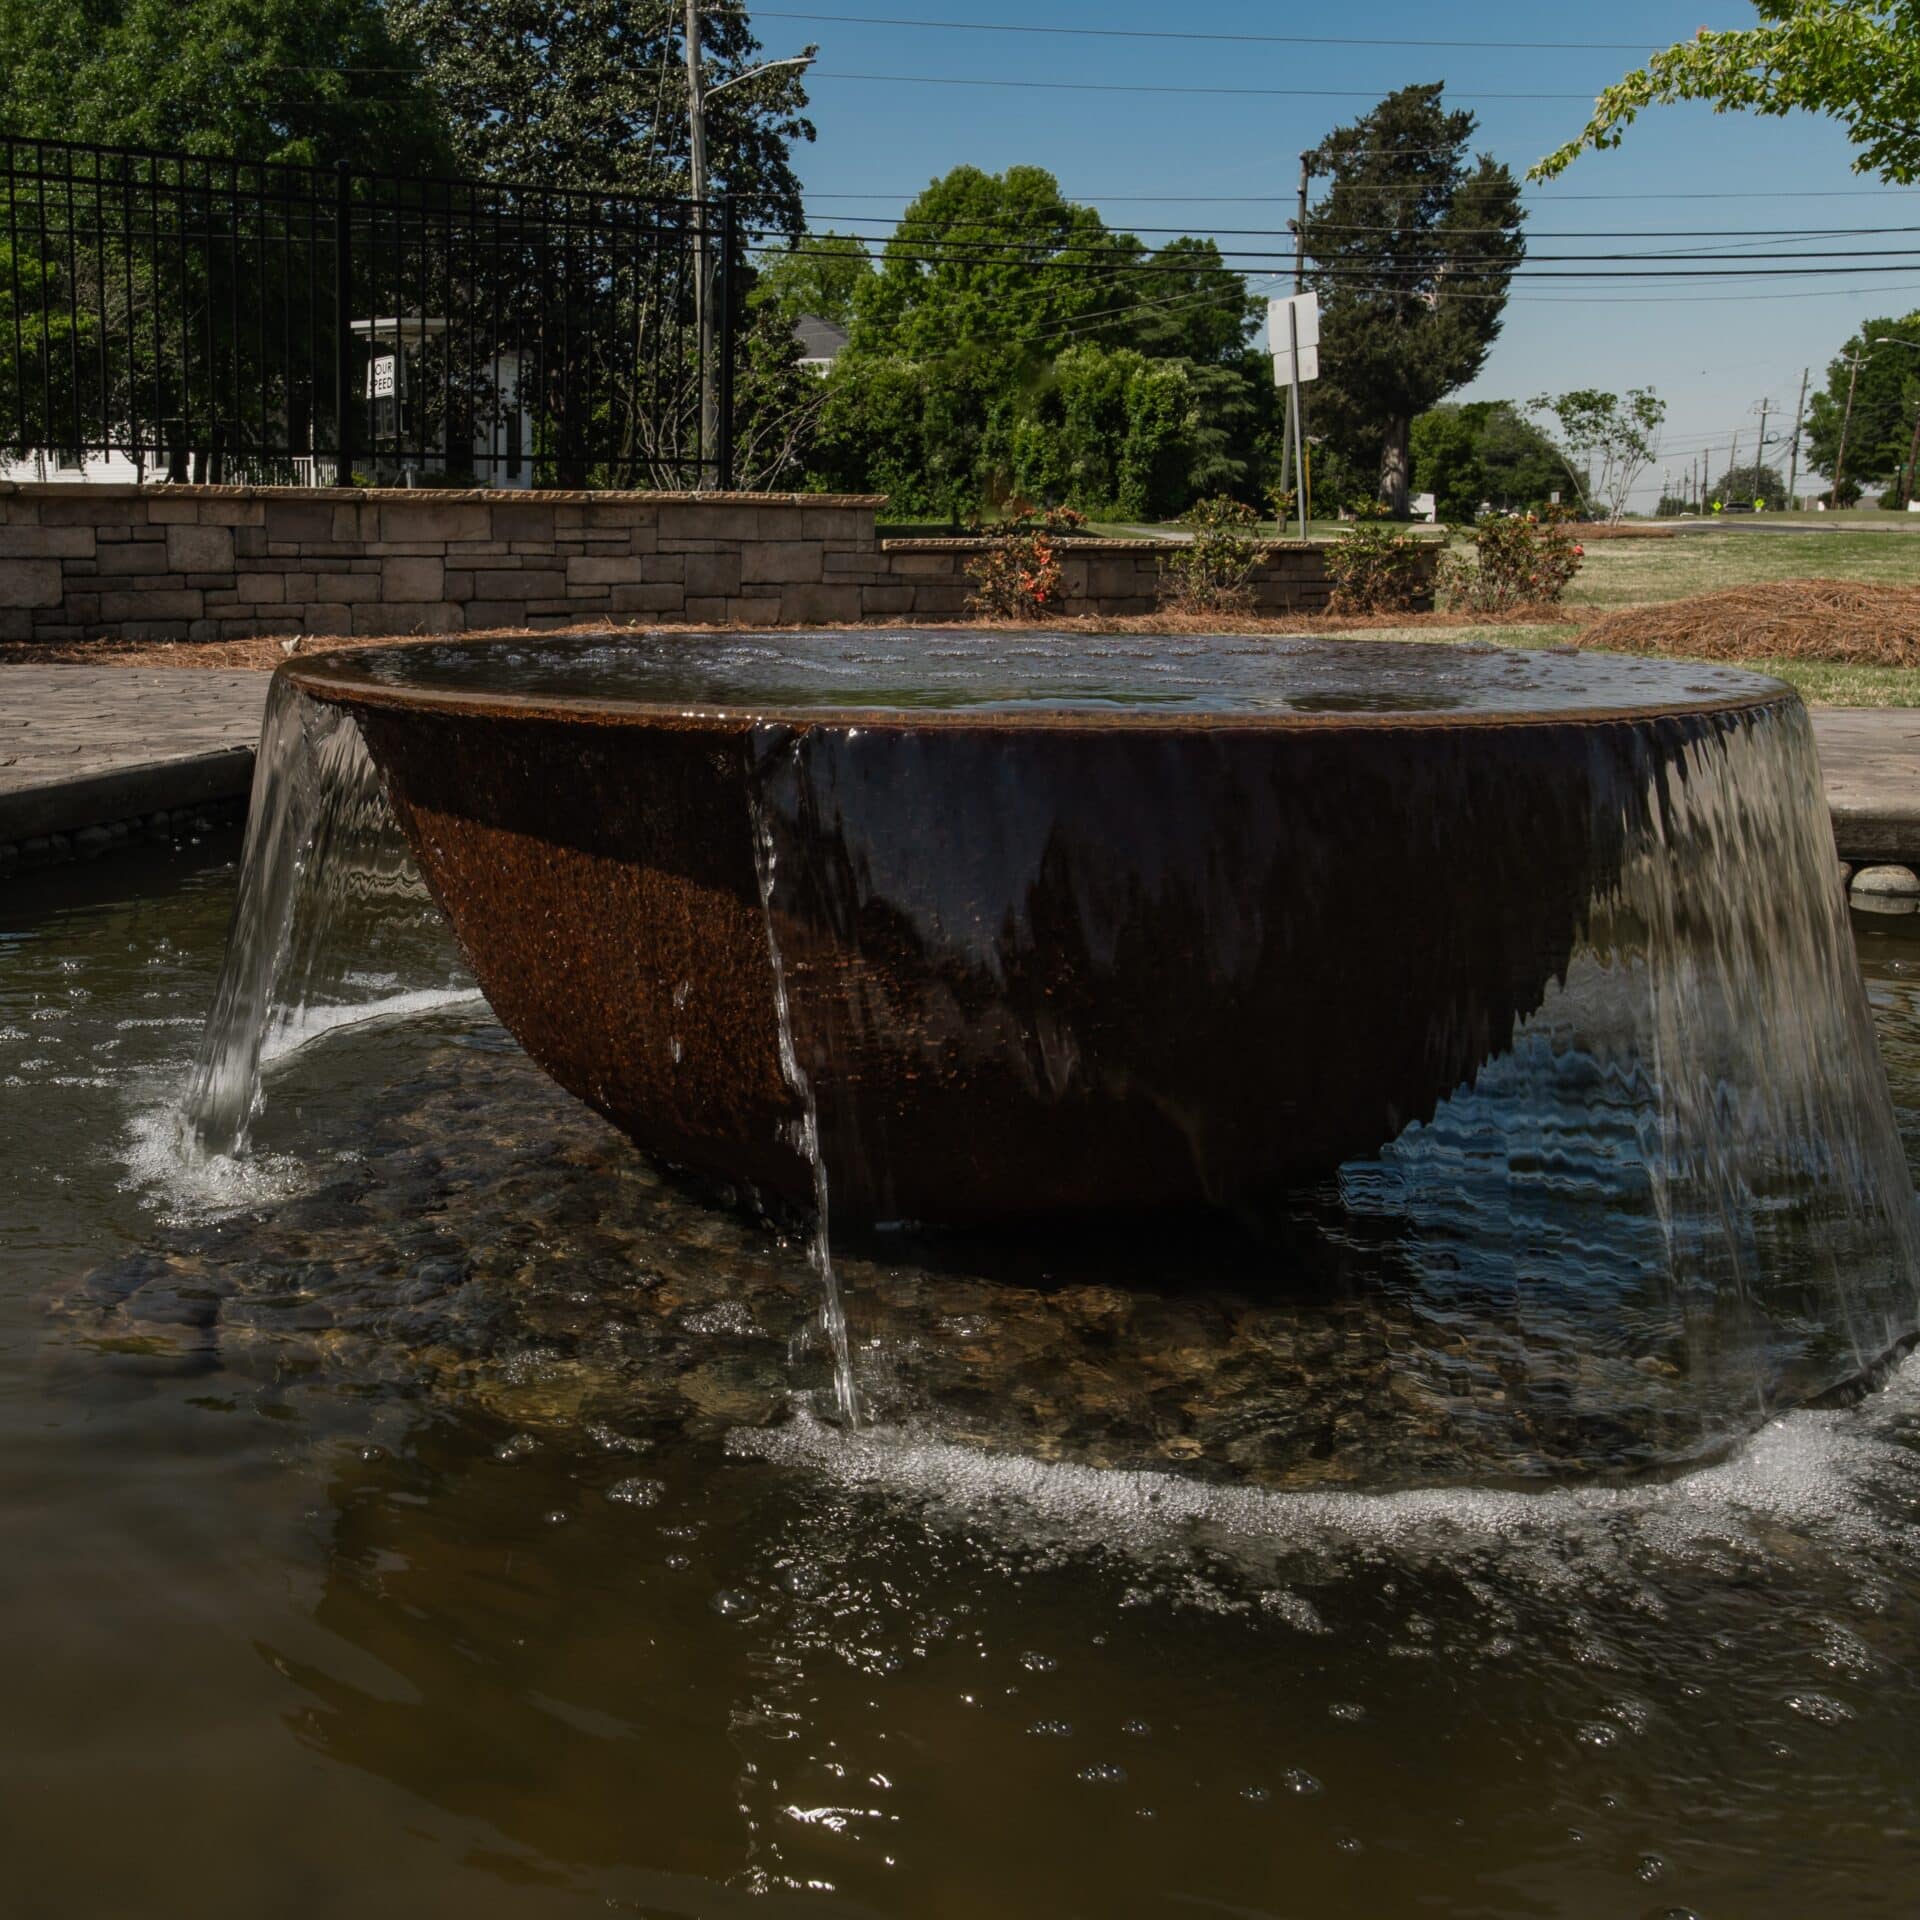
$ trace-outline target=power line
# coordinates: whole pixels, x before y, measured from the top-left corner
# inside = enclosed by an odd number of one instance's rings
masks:
[[[1920,194],[1920,187],[1869,189],[1711,192],[1636,192],[1568,194],[1548,189],[1555,201],[1596,202],[1695,200],[1758,200],[1882,198]],[[1208,205],[1235,204],[1290,204],[1292,194],[1229,195],[1192,193],[1172,194],[1142,194],[1078,190],[1067,197],[1077,203]],[[812,192],[804,197],[814,201],[882,201],[910,203],[927,190],[923,186],[908,191]],[[1399,190],[1362,183],[1345,183],[1346,192]]]
[[[1920,269],[1920,247],[1881,249],[1823,249],[1737,257],[1678,253],[1656,257],[1674,264],[1657,266],[1636,265],[1651,258],[1645,252],[1529,255],[1524,262],[1454,262],[1438,252],[1414,256],[1396,264],[1405,273],[1436,271],[1441,278],[1616,279],[1748,278]],[[890,261],[921,265],[1010,265],[1033,271],[1083,271],[1106,265],[1141,274],[1265,271],[1227,266],[1231,259],[1274,257],[1278,249],[1216,251],[1220,264],[1203,260],[1169,263],[1143,248],[1136,252],[1104,244],[1076,245],[1072,235],[1055,235],[1051,243],[1081,258],[1035,257],[1035,241],[933,240],[884,243],[876,236],[863,238],[862,245],[882,246]],[[1379,269],[1353,266],[1322,256],[1313,270],[1315,278],[1382,277]],[[781,250],[797,257],[845,258],[834,249],[800,245]],[[760,238],[777,237],[777,228],[754,229]],[[1838,265],[1809,265],[1805,262],[1842,262]]]
[[[1491,51],[1620,52],[1645,54],[1654,50],[1647,42],[1600,43],[1235,33],[1057,26],[1041,24],[918,19],[774,9],[755,6],[754,16],[822,23],[898,27],[921,30],[1108,39],[1266,45],[1361,47]]]
[[[1733,242],[1768,239],[1785,241],[1876,237],[1920,233],[1920,224],[1861,227],[1807,227],[1759,229],[1596,229],[1562,230],[1526,228],[1526,237],[1530,240],[1616,239],[1621,240],[1695,239]],[[987,225],[1001,230],[1009,224],[996,217],[941,217],[902,215],[896,222],[881,216],[852,215],[841,218],[846,227],[887,227],[891,232],[948,230],[960,226]],[[1265,229],[1217,226],[1203,228],[1131,224],[1126,228],[1109,231],[1203,239],[1218,236],[1267,238],[1292,244],[1292,227]],[[1310,223],[1316,234],[1389,234],[1404,230],[1394,225],[1333,224],[1314,219]],[[1507,232],[1505,227],[1449,228],[1455,236],[1488,235]],[[1063,213],[1097,211],[1078,202],[1063,203]],[[1048,231],[1045,220],[1034,221],[1021,230],[1039,233]]]
[[[1378,88],[1276,88],[1016,79],[1005,77],[977,77],[860,73],[814,68],[811,79],[900,85],[1191,96],[1231,96],[1265,98],[1379,99]],[[1581,102],[1591,106],[1593,95],[1583,92],[1502,91],[1476,91],[1453,94],[1454,99],[1484,101]]]

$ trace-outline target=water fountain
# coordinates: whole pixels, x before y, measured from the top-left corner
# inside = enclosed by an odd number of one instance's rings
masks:
[[[1906,920],[1842,921],[1804,716],[1775,686],[1738,675],[1446,650],[865,635],[439,651],[298,664],[275,687],[248,855],[223,836],[10,883],[0,933],[0,1101],[11,1205],[0,1247],[0,1506],[13,1580],[9,1884],[27,1911],[234,1915],[312,1897],[523,1919],[598,1905],[655,1913],[1232,1912],[1901,1913],[1910,1903],[1920,1644],[1920,1359],[1851,1395],[1914,1324],[1909,1170],[1920,1163],[1920,937]],[[940,1127],[963,1139],[950,1192],[987,1231],[895,1225]],[[752,1137],[687,1123],[680,1071],[738,1094]],[[491,994],[588,1100],[563,1091],[479,1001],[450,924]],[[986,1104],[971,1128],[886,1101],[896,1084]],[[728,1081],[715,1012],[732,1008],[743,1062]]]
[[[1418,1325],[1395,1389],[1495,1435],[1495,1456],[1597,1455],[1609,1425],[1673,1435],[1656,1455],[1691,1458],[1762,1415],[1867,1377],[1913,1329],[1920,1256],[1911,1190],[1849,943],[1804,710],[1779,684],[1727,669],[1392,643],[861,634],[409,646],[294,659],[276,677],[236,938],[190,1103],[203,1140],[232,1147],[257,1096],[258,1033],[311,970],[294,873],[384,792],[494,1011],[551,1076],[659,1157],[743,1197],[809,1214],[844,1421],[861,1411],[826,1226],[987,1225],[1215,1208],[1271,1234],[1317,1208],[1390,1239]]]

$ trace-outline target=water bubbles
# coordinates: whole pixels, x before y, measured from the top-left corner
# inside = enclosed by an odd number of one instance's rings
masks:
[[[1854,1718],[1853,1709],[1841,1701],[1823,1693],[1809,1692],[1788,1695],[1785,1703],[1790,1710],[1818,1724],[1831,1727],[1846,1723]]]
[[[1075,1777],[1084,1783],[1096,1785],[1115,1785],[1125,1783],[1128,1777],[1125,1768],[1109,1763],[1094,1763],[1080,1769]]]
[[[1129,1719],[1121,1724],[1120,1731],[1130,1737],[1141,1738],[1151,1737],[1152,1729],[1149,1723],[1140,1719]]]
[[[1070,1721],[1058,1719],[1042,1719],[1031,1724],[1027,1730],[1030,1736],[1046,1738],[1071,1738],[1075,1729]]]
[[[1610,1748],[1618,1743],[1622,1736],[1618,1726],[1602,1721],[1583,1723],[1576,1731],[1576,1739],[1582,1744],[1598,1749]]]
[[[1282,1776],[1282,1784],[1287,1792],[1300,1797],[1316,1796],[1325,1790],[1319,1779],[1306,1770],[1297,1767],[1287,1769]]]
[[[1239,1797],[1252,1805],[1268,1805],[1271,1801],[1272,1795],[1269,1789],[1260,1785],[1244,1785],[1239,1790]]]
[[[1357,1855],[1364,1851],[1362,1842],[1356,1837],[1349,1835],[1342,1835],[1335,1842],[1337,1849],[1344,1854]]]
[[[1356,1723],[1366,1718],[1366,1709],[1359,1704],[1347,1702],[1336,1702],[1329,1705],[1328,1711],[1331,1718],[1346,1723]]]
[[[1028,1651],[1021,1654],[1019,1663],[1026,1671],[1034,1673],[1049,1673],[1056,1670],[1058,1663],[1054,1657],[1037,1651]]]
[[[639,1509],[650,1508],[658,1504],[664,1496],[665,1490],[664,1484],[658,1480],[639,1477],[630,1477],[618,1481],[607,1489],[605,1497],[613,1503]]]
[[[556,1527],[568,1524],[572,1517],[569,1512],[563,1509],[552,1509],[543,1514],[542,1519],[545,1524]]]
[[[494,1448],[492,1457],[499,1462],[511,1462],[527,1458],[538,1450],[538,1443],[532,1435],[520,1432]]]
[[[1816,1663],[1831,1671],[1855,1678],[1866,1678],[1872,1674],[1876,1665],[1875,1655],[1862,1637],[1834,1620],[1818,1622],[1822,1640],[1814,1655]]]
[[[720,1589],[711,1597],[709,1604],[712,1611],[723,1619],[739,1621],[752,1620],[761,1610],[761,1601],[749,1589]]]
[[[1649,1852],[1639,1858],[1635,1870],[1637,1879],[1650,1884],[1659,1881],[1666,1873],[1667,1863],[1661,1855]]]

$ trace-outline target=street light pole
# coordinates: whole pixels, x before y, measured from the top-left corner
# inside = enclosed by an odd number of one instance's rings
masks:
[[[713,274],[710,258],[710,223],[706,115],[707,103],[729,89],[776,70],[809,67],[818,54],[811,46],[799,56],[760,64],[710,88],[706,86],[701,54],[700,0],[685,0],[684,13],[689,102],[692,196],[695,203],[695,303],[700,355],[700,476],[703,487],[713,466],[720,437],[717,368],[715,363]],[[730,271],[731,262],[721,261],[721,271]]]
[[[1850,360],[1850,376],[1841,432],[1837,450],[1831,488],[1834,511],[1838,512],[1841,506],[1840,495],[1846,450],[1859,367],[1866,354],[1857,352]]]
[[[700,393],[699,484],[705,488],[717,432],[717,390],[712,363],[712,309],[708,247],[708,187],[706,141],[705,85],[701,54],[699,0],[685,0],[685,40],[689,93],[690,155],[695,222],[695,310],[701,364]]]

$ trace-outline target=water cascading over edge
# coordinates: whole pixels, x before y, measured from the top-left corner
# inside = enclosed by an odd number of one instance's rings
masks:
[[[181,1106],[191,1144],[207,1155],[232,1155],[243,1149],[261,1102],[263,1064],[276,1054],[331,1026],[432,1003],[472,985],[451,950],[352,715],[312,698],[278,675],[270,687],[256,763],[237,897],[219,980]]]

